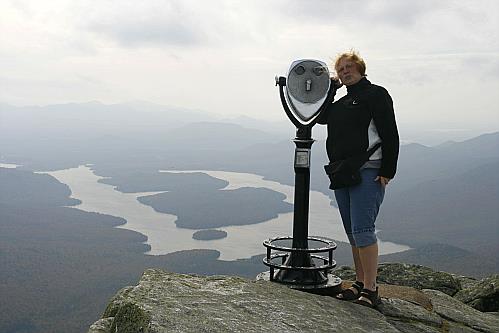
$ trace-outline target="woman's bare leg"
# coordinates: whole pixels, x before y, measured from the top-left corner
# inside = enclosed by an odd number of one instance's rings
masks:
[[[363,280],[358,280],[364,282],[364,288],[374,291],[376,290],[376,283],[378,260],[378,247],[377,242],[373,244],[365,247],[358,248],[358,254],[360,259],[363,276]],[[354,262],[355,260],[355,254],[354,256]]]
[[[352,245],[351,247],[355,269],[356,275],[356,281],[363,282],[364,282],[364,273],[362,263],[360,258],[359,249],[359,248]]]

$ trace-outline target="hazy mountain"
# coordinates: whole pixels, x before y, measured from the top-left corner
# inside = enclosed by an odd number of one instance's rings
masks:
[[[435,147],[450,141],[454,141],[458,142],[470,139],[478,136],[486,132],[490,131],[490,127],[483,126],[483,129],[468,129],[454,123],[450,122],[446,124],[442,124],[437,128],[432,128],[432,124],[428,122],[422,126],[416,126],[411,123],[407,123],[399,122],[398,124],[399,132],[404,143],[419,143],[426,146]]]
[[[30,130],[45,131],[57,133],[67,130],[95,133],[100,133],[104,131],[123,132],[130,132],[153,131],[177,127],[191,122],[208,121],[215,121],[216,117],[206,112],[181,108],[158,105],[146,102],[135,102],[115,104],[105,104],[95,101],[86,103],[71,103],[41,106],[16,107],[7,105],[0,105],[0,119],[5,130]]]
[[[6,105],[0,106],[0,140],[2,144],[1,154],[3,159],[20,164],[29,169],[40,170],[51,170],[65,168],[85,163],[106,164],[133,163],[139,160],[145,168],[150,163],[155,164],[159,161],[169,161],[182,159],[183,155],[197,155],[197,151],[216,150],[238,150],[257,143],[279,140],[278,135],[225,122],[217,122],[216,117],[203,112],[181,109],[169,108],[147,103],[134,103],[107,105],[96,102],[89,103],[53,105],[42,107],[14,107]],[[210,158],[220,158],[220,152]],[[172,155],[175,150],[178,156]]]
[[[448,176],[424,181],[406,190],[388,195],[381,211],[379,227],[383,230],[381,235],[388,239],[415,246],[419,246],[426,243],[442,243],[464,248],[484,254],[499,252],[499,176],[496,172],[499,168],[499,162],[494,162],[477,166],[460,174],[452,174]]]
[[[445,146],[441,146],[437,148],[426,147],[416,144],[402,146],[399,159],[399,164],[396,181],[393,182],[393,191],[403,191],[421,182],[460,174],[478,166],[499,161],[499,132],[486,134],[464,141]]]
[[[133,285],[146,267],[162,267],[173,271],[207,274],[236,274],[250,277],[263,270],[260,257],[230,262],[219,261],[217,251],[189,251],[154,257],[145,255],[144,237],[138,233],[112,227],[124,223],[122,219],[61,207],[77,203],[69,195],[69,189],[51,177],[20,170],[0,169],[0,281],[0,331],[45,332],[58,325],[68,332],[78,331],[101,313],[107,299],[124,285]],[[36,170],[58,169],[90,163],[99,175],[111,177],[103,182],[122,186],[120,190],[154,191],[168,182],[149,176],[161,169],[209,169],[255,173],[286,184],[293,184],[294,129],[271,132],[276,124],[261,124],[250,119],[239,119],[233,124],[201,112],[164,107],[140,102],[116,105],[107,105],[91,103],[22,108],[0,105],[0,153],[4,162],[19,163]],[[491,133],[461,142],[449,142],[433,147],[413,143],[401,146],[399,167],[396,178],[389,186],[378,224],[381,239],[413,245],[413,250],[388,256],[382,259],[415,262],[458,273],[477,275],[497,272],[498,262],[492,258],[498,250],[498,203],[499,133]],[[332,195],[322,167],[326,162],[324,142],[319,140],[313,145],[311,179],[312,188]],[[341,245],[337,256],[339,263],[348,263],[348,245]],[[203,184],[195,176],[189,185],[193,188]],[[320,138],[324,129],[314,129],[314,137]],[[222,182],[211,180],[218,188]]]
[[[380,214],[378,222],[381,238],[419,247],[432,243],[438,243],[462,248],[472,251],[476,254],[487,256],[499,250],[499,179],[497,172],[499,165],[499,132],[483,135],[466,141],[443,145],[433,148],[414,144],[402,146],[399,167],[396,178],[389,186]],[[438,255],[433,258],[438,261]]]
[[[499,264],[499,257],[492,255],[481,255],[452,245],[435,243],[429,243],[420,247],[413,249],[407,251],[380,256],[380,262],[399,262],[417,264],[427,266],[437,270],[455,273],[462,275],[480,277],[486,276],[494,272],[498,272]]]
[[[449,140],[447,141],[446,141],[438,145],[432,146],[437,149],[443,148],[447,148],[457,143],[458,142],[453,140]]]
[[[216,120],[209,115],[191,110],[173,109],[142,102],[112,105],[91,102],[80,104],[68,104],[43,107],[17,108],[1,105],[0,139],[2,143],[2,156],[9,162],[24,164],[27,168],[47,170],[64,168],[92,162],[98,175],[109,177],[121,177],[120,185],[133,181],[131,175],[138,172],[155,172],[160,169],[207,169],[246,172],[259,174],[269,179],[292,185],[294,181],[293,159],[294,149],[292,127],[286,139],[279,136],[285,134],[268,133],[259,128],[251,128]],[[414,143],[401,146],[398,171],[395,179],[389,185],[379,224],[385,239],[417,245],[440,241],[435,230],[439,231],[445,243],[452,245],[453,236],[465,243],[468,250],[489,247],[495,248],[497,236],[493,228],[498,216],[494,204],[498,197],[494,171],[499,161],[499,131],[460,142],[450,142],[434,147]],[[327,163],[324,142],[319,140],[312,147],[311,188],[332,195],[322,166]],[[257,121],[245,118],[236,118],[238,122],[259,127]],[[466,235],[479,235],[476,241],[462,238]],[[319,136],[324,129],[315,127],[313,136]]]
[[[272,133],[277,135],[282,138],[286,138],[291,136],[295,133],[295,128],[293,124],[288,120],[286,116],[283,111],[281,121],[267,121],[263,119],[258,119],[246,116],[240,116],[229,118],[223,118],[218,121],[223,122],[235,124],[248,128],[252,128],[261,130],[268,133]]]
[[[280,139],[276,136],[257,129],[247,128],[235,124],[215,122],[194,122],[169,131],[165,134],[166,140],[166,144],[173,149],[178,150],[203,150],[207,149],[216,150],[238,150],[257,143],[272,142]]]

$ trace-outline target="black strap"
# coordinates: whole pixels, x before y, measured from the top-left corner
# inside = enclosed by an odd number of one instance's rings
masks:
[[[353,283],[351,287],[355,288],[359,294],[360,294],[360,293],[364,287],[364,286],[363,282],[357,281]]]
[[[380,147],[381,147],[382,143],[380,142],[378,143],[370,149],[367,152],[367,159],[369,159],[369,157],[373,155],[376,150]]]

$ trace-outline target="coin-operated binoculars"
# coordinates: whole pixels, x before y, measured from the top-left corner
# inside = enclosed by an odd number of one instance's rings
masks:
[[[293,288],[321,294],[335,294],[340,287],[341,280],[331,274],[332,268],[336,267],[336,263],[333,259],[333,252],[336,248],[336,244],[330,240],[319,237],[308,237],[308,229],[311,147],[314,141],[311,136],[311,130],[321,113],[332,100],[336,87],[331,78],[326,64],[322,61],[306,59],[294,61],[291,65],[286,77],[276,77],[276,86],[278,85],[282,105],[288,117],[297,129],[294,141],[296,146],[294,158],[295,182],[293,232],[293,237],[275,237],[264,241],[267,253],[263,261],[266,266],[270,267],[270,271],[261,273],[257,278],[283,283]],[[317,245],[309,248],[309,241]],[[288,244],[292,241],[291,248]]]

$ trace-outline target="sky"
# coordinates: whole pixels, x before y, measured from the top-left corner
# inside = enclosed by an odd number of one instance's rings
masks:
[[[74,0],[16,1],[0,0],[0,102],[18,106],[98,101],[108,104],[136,101],[146,101],[165,105],[206,111],[227,117],[243,115],[260,119],[286,121],[274,80],[275,75],[285,75],[291,63],[298,59],[318,59],[330,64],[338,53],[354,49],[366,60],[368,79],[388,89],[394,101],[397,120],[402,125],[446,131],[474,130],[485,131],[499,131],[499,1],[477,0],[406,1],[400,0],[286,0],[227,1],[159,0],[128,1],[124,0]]]

